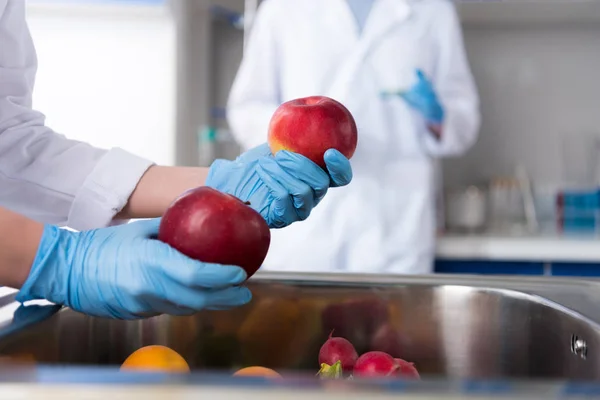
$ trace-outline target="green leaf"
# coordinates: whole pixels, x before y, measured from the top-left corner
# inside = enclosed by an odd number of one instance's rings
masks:
[[[341,379],[343,376],[343,372],[341,362],[339,360],[331,366],[323,362],[319,371],[317,375],[322,379]]]

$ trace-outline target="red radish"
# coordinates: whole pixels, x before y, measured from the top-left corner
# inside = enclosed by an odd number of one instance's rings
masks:
[[[398,375],[401,377],[405,378],[420,379],[420,376],[417,370],[414,366],[414,363],[410,362],[397,358],[394,360],[399,364]]]
[[[355,364],[353,373],[355,377],[371,378],[394,377],[418,378],[419,376],[413,364],[400,359],[396,359],[384,352],[378,351],[373,351],[362,354],[357,360]]]
[[[353,372],[354,376],[363,377],[383,377],[394,376],[399,367],[394,358],[385,352],[377,351],[371,351],[361,355],[356,361]]]
[[[329,338],[322,346],[319,353],[319,364],[325,364],[332,366],[338,361],[341,363],[342,371],[347,372],[351,372],[358,357],[358,354],[351,342],[344,338],[340,337],[332,337],[333,331],[329,334]]]

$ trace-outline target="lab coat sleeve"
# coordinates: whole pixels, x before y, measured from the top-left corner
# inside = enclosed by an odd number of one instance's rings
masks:
[[[0,205],[44,223],[65,225],[77,230],[83,230],[110,225],[116,213],[122,209],[140,178],[153,163],[120,149],[103,150],[84,143],[68,139],[45,126],[45,115],[32,109],[32,94],[37,66],[37,56],[25,18],[25,2],[21,0],[8,0],[4,8],[0,8],[0,108]]]
[[[236,141],[246,150],[263,143],[267,140],[269,122],[274,112],[279,105],[278,68],[278,59],[276,44],[276,18],[278,3],[272,0],[265,0],[258,8],[249,36],[243,58],[230,92],[227,108],[228,124]]]
[[[431,133],[424,137],[426,150],[430,155],[439,157],[452,156],[459,156],[465,153],[477,140],[480,122],[479,99],[476,86],[469,66],[463,41],[461,25],[455,8],[451,1],[441,0],[437,2],[435,23],[433,31],[437,32],[434,46],[438,55],[433,77],[434,88],[445,110],[445,116],[440,139]]]

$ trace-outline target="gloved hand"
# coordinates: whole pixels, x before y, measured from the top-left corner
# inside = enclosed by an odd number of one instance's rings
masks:
[[[250,301],[251,293],[247,288],[238,286],[247,278],[244,270],[238,267],[202,263],[188,258],[166,244],[155,239],[158,233],[159,219],[135,221],[125,225],[80,232],[73,232],[50,225],[45,225],[39,248],[29,275],[16,298],[20,302],[37,299],[44,299],[90,315],[126,319],[148,317],[165,313],[173,315],[188,315],[202,309],[223,309],[242,305]]]
[[[279,151],[274,157],[266,143],[241,154],[235,161],[217,160],[212,164],[206,181],[206,185],[235,196],[247,202],[263,216],[271,228],[281,228],[307,218],[315,206],[320,202],[327,192],[328,188],[347,185],[352,180],[352,171],[349,160],[335,149],[329,149],[324,156],[329,174],[316,164],[300,154],[287,151]]]
[[[417,74],[418,81],[410,90],[402,93],[400,95],[409,105],[421,113],[427,122],[432,125],[441,125],[444,119],[444,110],[438,99],[431,83],[425,75],[422,70],[418,69]]]

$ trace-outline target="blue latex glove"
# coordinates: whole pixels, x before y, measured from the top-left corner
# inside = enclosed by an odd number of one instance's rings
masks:
[[[126,319],[142,318],[161,314],[188,315],[202,309],[224,309],[245,304],[251,300],[251,293],[247,288],[238,286],[247,278],[244,270],[238,267],[202,263],[186,257],[168,245],[155,239],[158,233],[159,219],[136,221],[125,225],[81,232],[72,232],[50,225],[45,226],[39,248],[28,278],[16,298],[20,302],[36,299],[44,299],[90,315]]]
[[[421,69],[416,70],[418,81],[409,91],[401,93],[400,96],[412,107],[419,111],[429,124],[438,125],[442,124],[444,117],[444,110],[438,99],[431,83]]]
[[[217,160],[212,164],[206,181],[206,185],[235,196],[247,202],[263,216],[271,228],[281,228],[307,218],[315,206],[320,202],[327,192],[328,188],[347,185],[352,180],[352,171],[349,160],[335,149],[329,149],[324,156],[328,173],[304,156],[288,151],[279,151],[274,157],[266,143],[241,154],[235,161]]]

